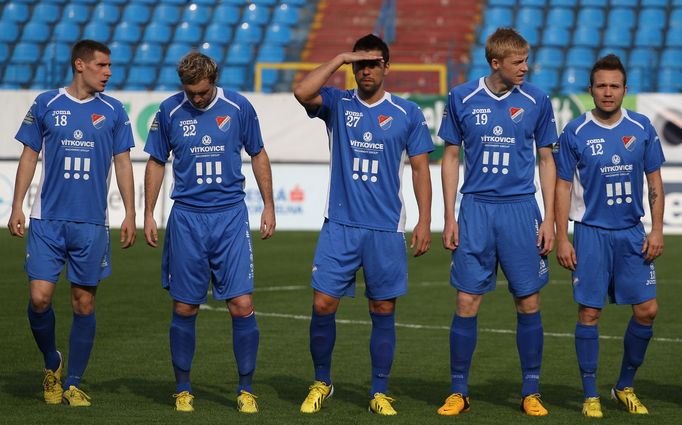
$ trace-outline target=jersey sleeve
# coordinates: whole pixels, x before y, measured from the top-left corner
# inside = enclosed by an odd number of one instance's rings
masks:
[[[461,145],[463,137],[462,136],[463,133],[460,124],[456,106],[456,100],[453,91],[451,91],[448,96],[448,102],[443,114],[441,125],[438,134],[439,137],[449,144]]]
[[[322,119],[329,127],[330,121],[333,116],[333,111],[341,95],[342,91],[333,87],[322,87],[320,90],[320,95],[322,98],[322,105],[315,110],[307,110],[309,117]]]
[[[415,105],[413,108],[410,108],[409,116],[410,122],[410,132],[408,136],[407,147],[407,152],[410,157],[434,151],[434,144],[423,113],[420,108]]]
[[[565,129],[559,138],[553,153],[556,165],[557,172],[557,176],[563,180],[569,181],[573,181],[573,177],[576,169],[578,160],[574,146],[573,138],[575,137],[570,129]]]
[[[167,137],[168,131],[163,111],[160,108],[157,112],[151,125],[145,145],[144,151],[157,160],[163,162],[167,162],[171,150],[169,137]]]
[[[550,99],[546,96],[542,96],[540,102],[540,109],[536,127],[534,133],[536,146],[539,148],[552,146],[557,142],[557,132],[554,114]]]
[[[41,109],[38,97],[36,99],[28,110],[16,135],[15,139],[37,152],[40,152],[42,148],[43,124],[41,121]]]
[[[646,127],[647,139],[645,147],[644,160],[644,170],[646,174],[654,172],[661,168],[662,165],[665,161],[665,159],[660,140],[654,128],[648,121]]]
[[[240,113],[241,115],[241,127],[242,131],[241,136],[243,146],[249,156],[256,156],[264,147],[258,117],[255,110],[250,102],[246,101],[241,107]]]
[[[134,147],[134,140],[129,117],[122,105],[120,105],[118,111],[118,119],[114,127],[113,140],[113,154],[116,155],[129,150]]]

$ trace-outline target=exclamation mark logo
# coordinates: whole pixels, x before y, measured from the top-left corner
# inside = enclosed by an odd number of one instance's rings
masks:
[[[196,180],[197,184],[201,184],[205,183],[210,184],[213,182],[213,176],[215,176],[215,183],[222,183],[222,163],[219,161],[213,162],[209,162],[203,163],[198,161],[195,165],[195,170],[197,178]]]
[[[491,160],[489,151],[483,151],[482,165],[483,163],[482,171],[487,174],[490,170],[494,174],[501,172],[506,175],[510,171],[508,170],[509,164],[510,154],[507,152],[500,154],[500,152],[492,152],[492,162]],[[489,165],[492,165],[492,168],[489,168]],[[502,166],[500,170],[500,165]]]
[[[352,178],[357,181],[360,177],[364,181],[370,180],[373,183],[377,181],[377,177],[379,165],[379,161],[377,160],[362,159],[355,157],[357,158],[353,158],[353,172]],[[362,175],[358,174],[362,172]]]
[[[69,180],[72,176],[74,180],[79,180],[81,177],[81,171],[83,171],[82,176],[84,180],[89,180],[89,176],[91,160],[90,158],[70,157],[64,157],[64,178]],[[69,173],[73,170],[73,174]]]
[[[197,184],[203,184],[203,177],[202,179],[203,173],[203,163],[199,162],[198,161],[195,165],[196,168]]]
[[[621,204],[624,200],[627,204],[632,203],[632,187],[631,182],[627,181],[628,182],[619,182],[606,184],[606,188],[607,204],[610,206],[616,204]]]

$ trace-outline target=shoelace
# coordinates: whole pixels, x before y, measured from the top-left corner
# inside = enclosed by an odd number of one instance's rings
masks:
[[[384,404],[381,402],[386,402],[390,404],[390,403],[395,401],[396,400],[392,398],[384,395],[379,395],[381,396],[376,397],[377,403],[382,404]]]
[[[245,391],[243,391],[240,393],[248,396],[241,399],[243,404],[246,405],[253,406],[257,405],[255,399],[258,398],[256,395],[249,393]]]
[[[71,390],[71,395],[73,398],[81,400],[81,401],[86,400],[90,400],[90,397],[85,394],[84,392],[77,388],[73,389],[75,390]]]
[[[308,388],[310,392],[306,399],[307,400],[311,400],[311,401],[319,397],[312,392],[314,391],[320,394],[318,396],[323,398],[325,397],[323,388],[319,385],[312,385]]]
[[[449,396],[446,400],[445,404],[449,407],[453,407],[461,402],[463,403],[464,402],[464,398],[462,394],[460,393],[454,393],[453,395]]]
[[[53,371],[48,371],[45,375],[43,382],[43,386],[46,387],[52,387],[58,384],[58,380],[56,376]]]

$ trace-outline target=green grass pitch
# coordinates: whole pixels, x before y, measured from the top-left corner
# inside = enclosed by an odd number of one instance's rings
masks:
[[[308,345],[308,328],[312,297],[309,282],[317,233],[280,232],[270,241],[254,240],[256,279],[255,299],[261,336],[254,390],[262,412],[253,416],[240,415],[235,408],[236,371],[231,345],[231,325],[223,304],[211,300],[201,312],[197,324],[197,347],[192,374],[196,412],[184,415],[173,411],[174,384],[168,344],[171,299],[160,286],[160,251],[146,247],[139,230],[137,245],[126,252],[113,245],[113,276],[101,284],[98,294],[97,336],[90,363],[81,385],[93,399],[93,407],[78,409],[43,404],[41,395],[42,359],[32,339],[26,317],[27,297],[26,278],[23,270],[24,242],[3,232],[0,241],[0,424],[68,424],[75,423],[130,424],[366,424],[373,423],[428,424],[463,423],[479,424],[520,423],[569,424],[590,422],[581,416],[581,390],[572,337],[576,315],[567,272],[559,267],[552,255],[551,282],[542,292],[543,320],[546,334],[541,389],[550,414],[547,418],[527,418],[519,412],[520,373],[515,343],[515,311],[504,281],[484,299],[479,318],[479,337],[471,373],[472,412],[445,419],[435,412],[449,390],[448,331],[453,312],[455,291],[448,285],[449,255],[440,246],[440,234],[433,234],[433,250],[419,259],[410,259],[410,293],[398,301],[397,351],[389,387],[399,414],[393,418],[376,417],[367,413],[370,372],[368,345],[370,327],[362,283],[358,284],[358,297],[344,299],[338,313],[337,335],[332,374],[337,391],[320,413],[308,417],[297,412],[313,377]],[[619,409],[607,394],[619,372],[623,335],[630,313],[629,306],[606,306],[600,325],[599,385],[605,415],[600,424],[633,423],[682,424],[682,315],[682,236],[667,236],[664,256],[657,262],[659,314],[645,363],[636,376],[636,391],[652,413],[647,417],[634,417]],[[71,318],[68,284],[62,280],[55,296],[58,347],[66,352]],[[112,241],[119,237],[113,230]]]

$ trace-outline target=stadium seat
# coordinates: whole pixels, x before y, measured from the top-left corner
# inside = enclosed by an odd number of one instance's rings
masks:
[[[480,28],[479,31],[478,43],[482,45],[485,45],[486,41],[489,36],[495,32],[498,27],[499,26],[493,25],[487,25]]]
[[[640,67],[644,68],[657,66],[657,55],[655,50],[651,48],[646,48],[638,47],[640,48],[635,48],[630,51],[628,67]]]
[[[572,47],[567,51],[566,58],[566,65],[583,68],[589,68],[595,63],[595,58],[593,49],[585,47]]]
[[[207,42],[220,45],[224,45],[228,43],[231,39],[232,33],[232,29],[229,25],[225,24],[218,23],[214,23],[209,25],[206,29],[203,40]]]
[[[669,21],[669,26],[672,28],[678,27],[682,27],[682,7],[680,7],[672,10],[670,14]]]
[[[682,49],[678,48],[669,48],[665,49],[661,52],[661,56],[659,64],[660,67],[682,69]]]
[[[287,3],[283,3],[274,9],[273,22],[277,23],[293,25],[297,23],[299,18],[299,9]]]
[[[136,49],[134,60],[135,65],[139,64],[142,65],[156,65],[160,63],[162,59],[163,55],[162,49],[160,45],[155,43],[141,43]]]
[[[111,52],[111,59],[114,64],[126,65],[131,62],[132,58],[132,49],[130,45],[123,42],[115,41],[109,45]]]
[[[543,45],[548,46],[564,47],[569,44],[570,38],[568,30],[564,28],[551,27],[547,27],[543,32],[542,41]]]
[[[469,69],[468,74],[468,80],[474,80],[489,74],[490,70],[489,66],[485,65],[487,66],[473,66]]]
[[[61,16],[61,9],[57,4],[47,3],[42,2],[34,6],[31,22],[41,22],[48,23],[52,24],[59,20]]]
[[[89,7],[83,4],[73,3],[68,3],[65,8],[61,18],[61,22],[70,22],[80,24],[87,22],[89,18]]]
[[[512,7],[516,5],[516,0],[488,0],[488,6],[507,6]]]
[[[573,0],[549,0],[550,10],[551,8],[560,7],[571,7],[571,8],[575,6],[575,1]]]
[[[562,74],[561,85],[561,91],[566,94],[573,93],[582,93],[587,91],[587,86],[589,86],[589,70],[586,68],[580,68],[572,66],[565,68]]]
[[[29,83],[32,77],[33,72],[32,71],[31,65],[25,64],[17,65],[19,64],[8,64],[5,68],[3,82],[13,84],[20,85],[25,85]]]
[[[635,34],[635,38],[634,45],[637,47],[649,47],[656,48],[661,46],[663,42],[662,30],[655,28],[643,27],[639,27]]]
[[[513,22],[513,16],[511,8],[497,7],[493,7],[485,10],[484,15],[484,22],[486,26],[495,27],[503,27],[510,26]]]
[[[542,47],[537,50],[534,61],[539,67],[546,68],[559,68],[563,66],[564,60],[564,56],[563,52],[560,48],[548,47]]]
[[[659,7],[664,8],[668,6],[668,0],[641,0],[640,3],[641,7]]]
[[[307,4],[307,0],[285,0],[287,4],[298,6],[302,6],[306,4]],[[540,0],[543,1],[545,0]]]
[[[620,48],[604,47],[598,52],[597,59],[604,57],[610,54],[614,54],[614,55],[618,56],[623,64],[627,63],[627,59],[628,57],[627,53],[624,49]]]
[[[183,17],[183,21],[192,24],[196,24],[201,25],[205,24],[209,21],[210,15],[210,10],[208,6],[202,5],[197,5],[196,3],[192,3],[184,9]]]
[[[192,50],[190,44],[180,43],[171,43],[167,48],[165,57],[163,63],[167,65],[177,65],[181,58]]]
[[[120,15],[119,8],[113,5],[106,3],[100,3],[95,7],[93,11],[92,18],[95,21],[102,22],[110,25],[118,22]]]
[[[630,9],[620,8],[615,8],[608,11],[607,27],[617,26],[623,29],[632,29],[636,23],[634,10]]]
[[[632,39],[631,34],[628,30],[624,28],[620,28],[616,26],[608,26],[604,34],[603,45],[609,47],[617,47],[628,48],[632,45],[631,41]]]
[[[48,24],[43,22],[37,21],[31,21],[24,25],[21,40],[27,42],[34,42],[43,43],[47,41],[50,35],[50,28]]]
[[[5,63],[9,58],[10,51],[8,43],[0,42],[0,61],[1,63]]]
[[[532,7],[523,7],[518,10],[516,17],[516,28],[521,29],[526,27],[537,28],[541,27],[544,23],[544,15],[543,10],[538,8]]]
[[[17,64],[32,64],[37,61],[40,57],[41,51],[40,47],[36,43],[26,42],[19,42],[15,47],[12,54],[11,62]]]
[[[70,62],[71,48],[70,43],[51,42],[46,45],[43,51],[43,61],[58,64],[65,64]]]
[[[671,47],[682,47],[682,27],[674,27],[668,29],[666,37],[666,46]]]
[[[633,8],[637,7],[638,0],[610,0],[610,5],[613,7],[628,7]]]
[[[123,16],[122,20],[126,22],[139,25],[146,24],[149,20],[151,15],[149,7],[145,5],[132,3],[125,6],[123,12]]]
[[[285,57],[285,50],[283,47],[276,45],[270,45],[266,44],[261,46],[258,52],[257,57],[257,62],[280,62],[284,61]]]
[[[153,43],[165,44],[169,42],[171,38],[171,31],[170,26],[164,23],[158,22],[152,22],[145,26],[145,30],[143,36],[143,41]]]
[[[152,66],[133,66],[130,67],[124,88],[127,90],[148,90],[156,79],[156,69]]]
[[[9,2],[4,6],[2,16],[2,21],[7,21],[17,23],[22,23],[26,22],[29,18],[30,12],[29,6],[27,4],[16,2]]]
[[[123,21],[115,27],[113,40],[123,42],[134,44],[140,40],[141,36],[141,31],[139,26],[125,21]]]
[[[546,19],[546,25],[550,27],[557,28],[571,28],[574,23],[574,17],[573,10],[568,8],[560,8],[553,8],[548,11]]]
[[[175,66],[163,66],[160,71],[159,76],[157,80],[157,84],[162,85],[168,87],[175,86],[176,88],[180,88],[180,83],[176,68]]]
[[[112,74],[109,79],[107,83],[106,90],[116,90],[121,89],[123,84],[126,79],[128,68],[127,66],[117,66],[114,62],[114,66],[112,68]]]
[[[592,7],[605,8],[608,4],[608,0],[581,0],[580,4],[582,8],[583,7]]]
[[[169,4],[161,3],[154,10],[152,17],[152,22],[174,25],[178,23],[180,19],[181,15],[180,9],[178,6]]]
[[[682,90],[682,70],[678,69],[668,68],[661,68],[658,73],[657,78],[657,91],[665,93],[676,93]]]
[[[277,24],[271,24],[266,29],[264,40],[265,43],[271,43],[284,45],[289,43],[292,37],[291,30],[288,26],[281,25]]]
[[[543,8],[547,5],[549,1],[547,0],[519,0],[519,6],[525,7],[526,6],[542,7]]]
[[[269,9],[265,6],[259,6],[253,3],[246,7],[242,17],[242,21],[251,25],[261,26],[265,24],[269,21],[270,15]]]
[[[663,9],[657,8],[644,8],[640,10],[638,17],[638,26],[652,28],[661,29],[665,27],[667,19],[666,13]]]
[[[221,63],[224,58],[224,50],[223,45],[205,42],[199,46],[199,52],[200,52],[210,57],[216,61],[216,63]]]
[[[0,21],[0,42],[9,42],[11,43],[16,41],[19,35],[19,29],[18,25],[12,22],[6,21]]]
[[[256,44],[260,42],[262,38],[262,32],[260,27],[246,23],[243,23],[236,28],[234,36],[234,41],[240,43],[245,43]]]
[[[236,24],[239,20],[241,15],[239,8],[228,4],[221,4],[216,6],[213,12],[212,19],[212,23],[232,25]]]
[[[470,63],[474,66],[489,66],[485,57],[485,47],[482,45],[472,45],[470,56]]]
[[[530,74],[530,82],[538,86],[542,89],[549,94],[555,93],[553,92],[558,82],[558,74],[556,69],[546,68],[539,68]]]
[[[103,43],[107,43],[111,36],[111,32],[110,27],[106,23],[100,22],[91,22],[85,26],[83,34],[83,38],[95,40]]]
[[[628,70],[628,82],[627,80],[628,93],[633,94],[644,92],[650,92],[652,89],[652,87],[649,67],[645,68],[632,68]]]
[[[605,14],[603,9],[591,7],[581,8],[578,12],[577,19],[578,25],[592,26],[598,28],[602,28],[605,23]]]
[[[539,44],[540,40],[540,32],[539,28],[535,28],[531,26],[524,26],[520,27],[517,27],[518,31],[531,46]]]
[[[250,0],[251,3],[258,5],[267,6],[271,6],[277,3],[278,0]]]
[[[245,65],[250,64],[253,60],[253,49],[251,45],[247,44],[242,44],[234,43],[229,46],[227,54],[226,62],[230,65]]]
[[[92,5],[97,3],[101,0],[71,0],[72,3],[78,3],[86,5]]]
[[[233,87],[239,90],[243,88],[247,81],[246,74],[246,68],[243,66],[225,66],[222,68],[221,79],[221,85],[228,87]]]
[[[239,6],[244,6],[245,2],[245,0],[223,0],[222,2],[223,4],[227,4]]]
[[[79,39],[81,31],[79,25],[75,23],[65,21],[61,21],[55,26],[52,37],[56,41],[65,42],[69,43],[73,43]]]
[[[601,45],[601,36],[600,32],[598,28],[593,26],[579,26],[574,29],[573,35],[573,46],[592,47],[596,47]]]
[[[198,43],[201,37],[201,30],[199,26],[187,22],[183,22],[176,27],[173,40],[175,42],[194,44]]]
[[[137,3],[151,5],[157,3],[159,3],[159,0],[129,0],[130,3]],[[177,3],[177,1],[175,1],[165,0],[166,3]],[[184,3],[183,4],[187,2],[186,0],[182,2]]]

